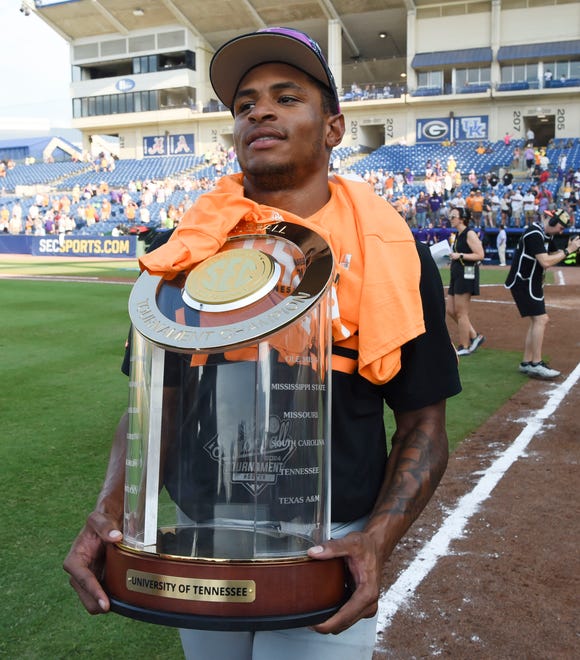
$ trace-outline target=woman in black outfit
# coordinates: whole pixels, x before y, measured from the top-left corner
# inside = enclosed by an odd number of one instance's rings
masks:
[[[457,230],[457,234],[454,246],[454,250],[450,255],[451,264],[450,273],[450,282],[447,301],[447,313],[458,326],[460,344],[457,348],[458,355],[463,356],[472,354],[485,340],[484,336],[476,332],[469,318],[469,307],[472,295],[479,295],[479,263],[484,257],[484,251],[483,246],[476,232],[468,226],[469,222],[469,211],[462,208],[453,208],[449,216],[451,227]]]

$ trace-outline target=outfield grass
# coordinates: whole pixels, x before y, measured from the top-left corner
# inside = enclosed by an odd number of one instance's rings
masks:
[[[147,625],[118,616],[90,617],[81,607],[60,566],[100,488],[113,431],[127,400],[127,380],[119,368],[128,327],[126,305],[129,287],[115,285],[12,281],[0,282],[0,307],[2,311],[2,356],[0,376],[3,385],[0,460],[4,498],[2,517],[2,556],[0,616],[4,633],[0,637],[0,656],[17,659],[50,659],[72,657],[117,658],[179,658],[181,650],[175,630]]]
[[[4,498],[2,517],[2,555],[0,620],[4,631],[0,639],[0,656],[22,659],[79,657],[140,659],[166,659],[181,657],[177,631],[130,620],[116,615],[89,617],[80,605],[60,565],[92,505],[101,484],[113,431],[127,400],[127,379],[119,372],[128,325],[127,300],[130,288],[124,285],[39,281],[1,280],[0,285],[0,308],[2,312],[2,359],[0,363],[2,438],[0,444],[0,466]],[[448,402],[448,431],[452,448],[477,427],[523,384],[512,366],[519,356],[485,348],[460,364],[465,392]]]
[[[484,265],[480,267],[480,284],[484,286],[487,285],[504,285],[509,269],[504,267],[500,268],[496,267],[489,268]],[[439,269],[445,286],[449,285],[450,271],[449,267]],[[553,271],[551,269],[546,272],[546,283],[549,284],[553,283],[554,279]]]
[[[58,258],[28,259],[0,259],[0,273],[7,274],[46,276],[76,276],[96,279],[114,276],[115,279],[125,279],[133,282],[140,272],[135,259],[85,259],[56,257]]]

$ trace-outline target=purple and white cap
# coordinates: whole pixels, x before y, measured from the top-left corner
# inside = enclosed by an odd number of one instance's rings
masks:
[[[271,27],[237,37],[227,42],[218,49],[210,62],[210,81],[220,101],[230,109],[240,82],[248,71],[258,65],[268,63],[284,63],[300,69],[329,88],[339,109],[339,99],[334,79],[319,45],[305,33],[290,28],[278,27]]]

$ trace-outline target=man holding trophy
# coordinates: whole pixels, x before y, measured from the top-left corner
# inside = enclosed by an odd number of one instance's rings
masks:
[[[456,355],[446,330],[443,292],[439,275],[429,253],[417,244],[397,212],[364,183],[328,175],[331,150],[340,144],[346,127],[334,81],[318,45],[303,33],[285,28],[270,28],[235,38],[217,50],[210,66],[210,77],[218,98],[230,109],[234,118],[234,143],[242,174],[224,177],[188,211],[168,242],[140,259],[142,270],[170,281],[216,254],[232,236],[243,233],[247,227],[264,227],[277,223],[292,223],[315,231],[329,244],[337,271],[333,283],[332,337],[331,464],[331,537],[309,547],[306,554],[314,564],[343,558],[352,588],[345,602],[329,617],[312,625],[278,630],[180,630],[186,658],[294,659],[371,658],[374,646],[377,608],[386,560],[432,496],[444,472],[449,451],[445,425],[445,400],[460,391]],[[85,608],[92,614],[106,613],[112,605],[102,583],[105,548],[122,540],[127,415],[121,421],[112,451],[107,476],[96,506],[74,543],[63,565]],[[388,456],[383,414],[385,402],[394,412],[396,426]]]

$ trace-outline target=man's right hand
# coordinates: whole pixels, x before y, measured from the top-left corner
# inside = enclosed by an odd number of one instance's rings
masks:
[[[116,522],[108,515],[95,511],[90,514],[85,525],[76,538],[63,564],[63,568],[70,576],[70,583],[77,593],[86,610],[91,614],[98,614],[108,612],[110,608],[110,602],[100,583],[104,574],[104,565],[106,544],[119,542],[122,538],[122,534]]]

